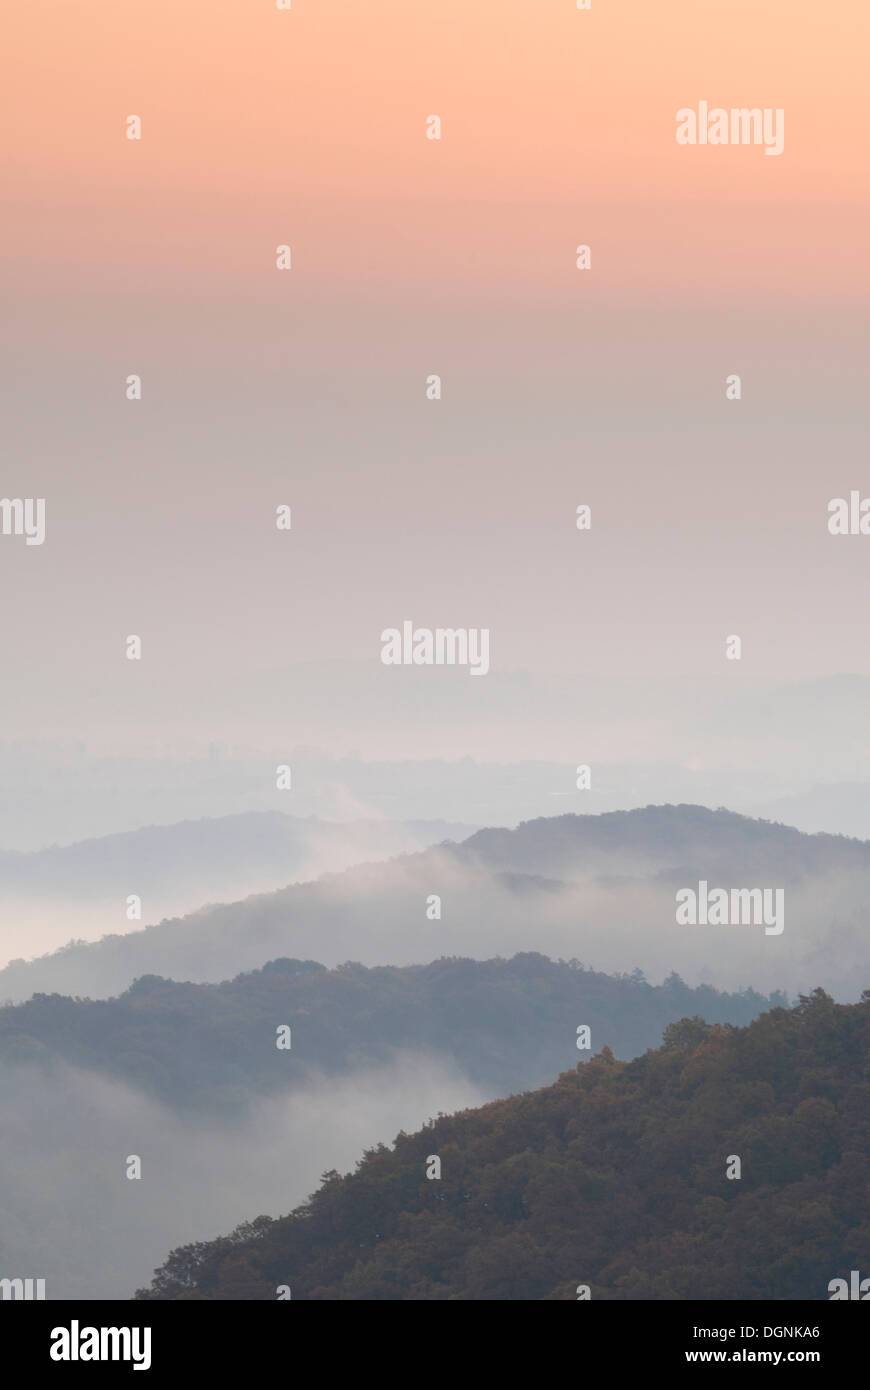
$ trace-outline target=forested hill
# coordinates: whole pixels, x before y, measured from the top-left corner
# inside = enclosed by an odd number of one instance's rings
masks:
[[[870,867],[870,842],[826,833],[805,834],[791,826],[753,818],[727,810],[684,804],[662,805],[591,815],[567,814],[523,822],[514,829],[482,828],[451,849],[459,862],[484,862],[488,868],[569,878],[579,872],[620,873],[654,872],[668,874],[699,862],[707,865],[710,874],[768,873],[787,878],[830,872],[845,873]]]
[[[640,974],[614,977],[585,969],[577,962],[555,962],[535,952],[504,959],[443,958],[424,966],[367,968],[351,962],[331,971],[316,962],[283,959],[219,985],[178,983],[152,976],[141,978],[119,998],[97,1001],[38,994],[27,1003],[0,1009],[0,1067],[27,1064],[50,1068],[55,1061],[93,1070],[133,1083],[148,1094],[186,1110],[234,1110],[259,1095],[293,1088],[317,1074],[338,1074],[390,1059],[399,1051],[434,1054],[454,1064],[489,1096],[502,1096],[543,1084],[577,1058],[577,1027],[590,1027],[592,1052],[608,1045],[617,1056],[629,1058],[658,1043],[667,1024],[686,1013],[701,1014],[710,1021],[746,1022],[786,998],[747,991],[730,995],[707,987],[689,989],[675,973],[659,987],[648,984]],[[276,1048],[277,1027],[290,1027],[290,1050]]]
[[[260,1218],[227,1238],[177,1249],[138,1298],[272,1300],[283,1285],[295,1300],[574,1300],[586,1284],[593,1299],[827,1299],[829,1282],[856,1269],[870,1276],[870,990],[858,1005],[840,1006],[818,990],[791,1010],[775,1009],[742,1030],[687,1019],[668,1028],[662,1048],[624,1064],[605,1051],[543,1090],[432,1121],[424,1129],[369,1152],[347,1178],[331,1172],[310,1202],[284,1219]],[[440,1160],[441,1178],[426,1178],[435,1157]],[[725,1176],[739,1158],[741,1177]]]

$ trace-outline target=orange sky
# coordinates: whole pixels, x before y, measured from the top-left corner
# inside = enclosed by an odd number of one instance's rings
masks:
[[[340,282],[357,278],[361,259],[376,274],[419,281],[427,263],[459,279],[470,262],[478,289],[511,281],[564,291],[573,243],[597,239],[597,265],[618,292],[691,274],[716,288],[747,240],[754,250],[742,273],[773,290],[822,281],[828,293],[864,293],[863,257],[866,244],[868,113],[865,95],[870,9],[862,0],[831,6],[796,0],[595,0],[587,13],[561,0],[296,0],[288,13],[263,0],[30,0],[7,19],[4,129],[8,145],[4,200],[11,215],[5,254],[46,268],[58,263],[101,269],[132,258],[171,280],[248,271],[268,246],[286,238],[310,266]],[[785,109],[785,153],[769,159],[757,148],[680,148],[674,140],[675,111],[700,100]],[[144,120],[141,143],[124,139],[124,118],[134,112]],[[435,112],[444,122],[441,142],[424,139],[425,118]],[[846,217],[830,216],[838,202],[849,208]]]

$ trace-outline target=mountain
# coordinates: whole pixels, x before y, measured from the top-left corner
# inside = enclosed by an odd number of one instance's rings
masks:
[[[662,1047],[630,1062],[618,1062],[607,1048],[545,1089],[431,1121],[421,1130],[368,1150],[348,1177],[329,1171],[315,1195],[285,1218],[248,1221],[227,1237],[176,1248],[137,1299],[270,1300],[290,1294],[294,1300],[612,1300],[827,1300],[830,1282],[856,1269],[869,1276],[870,1192],[865,1171],[870,1134],[870,989],[855,1006],[839,1006],[819,989],[791,1010],[776,1008],[742,1030],[689,1017],[667,1028]]]
[[[77,1067],[137,1086],[147,1095],[186,1113],[234,1114],[260,1097],[302,1087],[314,1077],[329,1077],[390,1062],[401,1051],[433,1054],[492,1098],[543,1084],[577,1055],[577,1027],[590,1027],[592,1048],[609,1046],[617,1056],[631,1058],[658,1042],[667,1023],[684,1012],[701,1013],[712,1022],[747,1022],[785,997],[766,998],[751,991],[728,996],[707,987],[691,990],[675,974],[662,986],[651,986],[640,976],[615,978],[584,969],[578,962],[555,961],[527,952],[509,960],[440,959],[424,966],[368,968],[351,963],[330,971],[316,962],[283,959],[219,985],[177,983],[154,977],[142,978],[120,997],[100,1002],[39,994],[27,1003],[0,1009],[0,1068],[29,1065],[35,1078],[60,1066]],[[289,1051],[276,1048],[276,1030],[284,1024],[291,1029]]]
[[[642,969],[650,979],[662,979],[675,970],[691,985],[707,982],[732,991],[748,984],[766,993],[780,988],[793,995],[819,984],[842,999],[853,998],[870,959],[864,907],[870,893],[870,843],[828,835],[806,835],[790,827],[682,804],[591,816],[568,815],[526,822],[515,829],[483,829],[459,844],[448,843],[379,863],[369,863],[277,891],[214,907],[93,943],[74,943],[48,956],[11,962],[0,974],[0,999],[21,1000],[36,992],[104,997],[122,992],[142,974],[213,983],[278,957],[319,960],[330,966],[350,959],[369,964],[410,964],[442,954],[487,958],[532,948],[550,956],[574,958],[608,974]],[[739,926],[685,925],[676,921],[676,894],[703,881],[726,890],[759,888],[784,894],[784,930],[771,936],[759,922]]]
[[[249,813],[154,826],[31,852],[0,851],[0,945],[8,957],[36,942],[41,950],[61,945],[79,933],[91,940],[108,931],[129,929],[127,910],[129,894],[140,899],[140,920],[153,922],[199,908],[203,903],[238,898],[251,893],[278,889],[294,881],[309,880],[363,861],[384,859],[447,839],[464,839],[475,826],[437,821],[400,822],[370,819],[339,823],[272,812]]]
[[[591,816],[566,815],[523,822],[515,829],[480,829],[453,851],[458,862],[483,863],[490,869],[571,878],[582,874],[690,876],[699,863],[705,864],[711,878],[763,873],[776,878],[870,869],[870,843],[830,834],[807,835],[787,825],[752,818],[725,810],[689,805],[663,805]]]

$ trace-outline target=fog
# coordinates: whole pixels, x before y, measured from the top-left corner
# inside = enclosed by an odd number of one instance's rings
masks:
[[[155,974],[178,980],[220,981],[279,957],[314,959],[330,967],[351,959],[369,965],[419,963],[450,954],[484,959],[532,950],[608,972],[642,970],[654,984],[675,970],[689,984],[708,983],[723,989],[785,990],[790,996],[822,986],[843,1002],[854,1000],[870,982],[870,949],[866,940],[864,905],[870,892],[870,866],[810,873],[772,861],[768,870],[756,862],[726,871],[712,854],[694,854],[680,870],[640,869],[644,855],[612,855],[610,876],[578,874],[569,882],[523,873],[492,872],[438,849],[383,864],[372,864],[272,894],[214,908],[132,934],[78,947],[0,972],[0,1000],[22,1000],[35,991],[107,998],[124,990],[138,975]],[[702,878],[714,887],[763,887],[784,889],[784,929],[780,935],[767,934],[763,925],[678,925],[675,894],[682,888],[696,888]],[[432,894],[441,898],[441,919],[426,916]],[[616,872],[633,858],[635,875]]]
[[[606,811],[666,801],[684,801],[782,819],[803,829],[869,835],[870,746],[865,736],[870,677],[844,674],[788,683],[743,669],[705,676],[568,676],[546,671],[504,670],[499,662],[484,680],[471,680],[443,667],[395,671],[380,664],[372,637],[372,661],[297,662],[260,678],[244,668],[201,680],[180,711],[176,672],[144,664],[133,691],[115,662],[103,667],[99,692],[90,672],[85,692],[47,681],[38,662],[30,672],[20,664],[8,675],[28,682],[27,698],[5,713],[6,742],[0,743],[0,777],[7,795],[0,805],[0,850],[31,851],[186,820],[273,811],[347,822],[372,814],[389,820],[438,819],[499,826],[567,810]],[[574,769],[582,762],[592,767],[592,787],[578,796]],[[277,790],[275,770],[280,763],[293,766],[292,789]],[[117,723],[118,708],[126,710],[129,722]]]
[[[282,1098],[256,1099],[242,1123],[196,1123],[144,1097],[134,1089],[89,1072],[62,1066],[48,1073],[29,1066],[7,1067],[0,1076],[0,1104],[4,1118],[0,1139],[0,1278],[45,1278],[47,1298],[125,1299],[147,1283],[174,1247],[228,1233],[235,1225],[261,1214],[285,1215],[316,1189],[324,1170],[350,1171],[366,1149],[390,1140],[401,1130],[412,1131],[439,1113],[475,1106],[487,1099],[478,1088],[434,1058],[405,1052],[389,1065],[328,1080],[318,1079]],[[142,1179],[127,1179],[127,1157],[140,1156]],[[293,1271],[287,1269],[284,1281],[293,1287]]]
[[[0,852],[0,967],[16,957],[26,958],[55,950],[73,939],[95,941],[105,934],[133,932],[145,923],[193,912],[209,902],[233,901],[344,869],[365,860],[385,859],[448,838],[464,838],[474,826],[440,821],[390,822],[375,814],[345,824],[295,817],[271,811],[157,826],[29,853]],[[358,814],[364,808],[346,803]]]

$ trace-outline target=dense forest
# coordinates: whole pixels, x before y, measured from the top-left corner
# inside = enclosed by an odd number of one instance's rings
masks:
[[[310,1201],[284,1219],[259,1218],[224,1238],[176,1249],[138,1299],[275,1299],[282,1287],[298,1300],[574,1300],[585,1285],[593,1299],[827,1299],[829,1282],[856,1269],[870,1275],[870,989],[856,1005],[837,1005],[820,989],[790,1009],[776,1008],[743,1029],[688,1017],[667,1027],[661,1048],[624,1063],[606,1049],[544,1089],[432,1121],[420,1131],[367,1152],[348,1177],[330,1171]],[[440,1161],[440,1177],[427,1177],[435,1157]]]
[[[141,978],[120,997],[103,1001],[40,994],[25,1003],[0,1009],[0,1065],[29,1064],[48,1068],[58,1061],[125,1080],[155,1098],[183,1109],[231,1113],[260,1095],[290,1088],[317,1074],[333,1075],[389,1059],[397,1051],[431,1052],[449,1060],[489,1095],[504,1095],[541,1085],[577,1058],[577,1027],[589,1026],[591,1052],[608,1045],[617,1057],[630,1058],[659,1042],[666,1024],[685,1013],[701,1014],[712,1022],[746,1023],[769,1007],[787,1002],[783,995],[766,997],[751,990],[727,995],[706,986],[690,990],[676,974],[654,987],[639,972],[618,978],[588,970],[576,961],[554,961],[534,952],[505,960],[440,959],[424,966],[367,968],[351,962],[331,971],[316,962],[283,959],[219,985],[179,983],[151,976]],[[285,1025],[291,1029],[289,1051],[276,1048],[276,1029]]]

